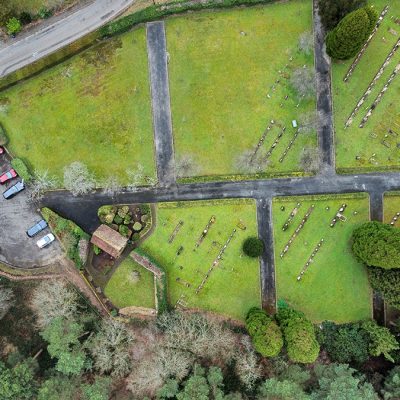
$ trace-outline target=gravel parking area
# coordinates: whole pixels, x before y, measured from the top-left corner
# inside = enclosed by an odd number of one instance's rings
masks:
[[[41,232],[35,238],[29,238],[26,234],[26,230],[42,218],[40,214],[36,209],[34,205],[28,201],[28,191],[25,190],[9,200],[5,200],[1,194],[18,180],[14,178],[11,182],[5,185],[1,185],[0,189],[1,193],[0,198],[0,262],[8,263],[20,268],[32,268],[44,266],[60,262],[63,258],[63,254],[59,243],[55,241],[47,247],[43,249],[39,249],[36,244],[37,240],[50,232],[48,228]],[[10,164],[6,156],[2,155],[0,158],[0,175],[11,168]]]

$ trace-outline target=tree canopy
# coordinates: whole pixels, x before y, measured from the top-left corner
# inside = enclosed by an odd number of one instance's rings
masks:
[[[367,39],[376,23],[377,22],[378,16],[375,10],[371,8],[363,7],[352,12],[345,16],[334,29],[327,34],[326,39],[326,46],[328,55],[335,59],[344,60],[354,57],[359,51]]]
[[[321,21],[327,31],[332,30],[346,15],[355,10],[366,5],[368,0],[319,0],[318,5],[319,9],[319,13],[321,17]]]
[[[354,254],[363,262],[369,266],[380,267],[385,269],[400,268],[400,230],[389,225],[374,221],[365,223],[358,227],[353,232],[353,242],[352,249]]]

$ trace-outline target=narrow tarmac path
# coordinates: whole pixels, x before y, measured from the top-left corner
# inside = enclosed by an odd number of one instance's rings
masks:
[[[329,175],[335,173],[334,131],[333,120],[333,112],[331,88],[331,61],[325,50],[325,32],[318,11],[318,0],[313,0],[313,7],[314,29],[314,41],[315,49],[314,51],[315,59],[316,84],[318,127],[318,139],[321,161],[321,172]]]
[[[373,191],[370,194],[370,217],[372,221],[376,221],[383,222],[383,193]],[[382,297],[379,292],[373,291],[373,317],[380,325],[384,325],[386,320],[386,310],[384,301]]]
[[[133,0],[96,0],[62,19],[58,20],[51,25],[47,25],[41,29],[28,36],[22,38],[5,47],[0,50],[0,78],[25,66],[30,64],[47,55],[73,42],[103,25],[120,14],[135,1]]]
[[[272,199],[259,199],[257,203],[258,236],[264,243],[264,251],[260,259],[260,269],[261,291],[262,307],[270,314],[274,314],[276,311],[276,297],[274,253],[273,233],[272,212]]]
[[[174,151],[170,102],[169,84],[167,58],[165,28],[163,20],[146,24],[146,31],[151,91],[154,136],[156,155],[156,161],[158,181],[160,186],[168,186],[174,184],[176,179],[175,174]]]

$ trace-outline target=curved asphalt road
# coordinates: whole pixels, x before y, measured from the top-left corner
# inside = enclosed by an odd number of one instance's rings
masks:
[[[94,2],[70,15],[24,38],[23,38],[0,50],[0,78],[29,64],[67,45],[103,25],[117,16],[127,8],[135,0],[95,0]]]

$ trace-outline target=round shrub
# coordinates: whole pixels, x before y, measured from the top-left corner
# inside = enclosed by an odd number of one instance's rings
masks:
[[[290,360],[294,362],[303,363],[313,363],[317,358],[319,354],[320,348],[316,338],[314,327],[310,321],[303,319],[297,319],[290,322],[284,330],[285,340],[287,344],[287,353]]]
[[[370,266],[380,267],[385,269],[400,268],[400,260],[399,256],[400,252],[400,230],[389,225],[374,221],[365,223],[360,226],[353,231],[353,243],[352,248],[353,252],[361,261]]]
[[[122,224],[123,220],[122,216],[121,218],[118,214],[116,216],[115,214],[114,221],[113,219],[114,223],[116,223],[118,225]]]
[[[267,315],[265,311],[255,307],[255,308],[250,309],[246,319],[246,327],[252,339],[253,346],[257,352],[266,357],[274,357],[279,354],[283,346],[283,340],[282,333],[279,327],[271,317]]]
[[[359,51],[367,39],[376,23],[377,19],[376,13],[370,8],[365,7],[354,11],[345,16],[334,29],[327,34],[326,39],[326,46],[327,52],[333,59],[345,60],[354,57]]]
[[[264,250],[264,245],[262,241],[256,237],[249,237],[244,241],[243,246],[243,251],[247,256],[252,257],[257,257],[261,256]]]

